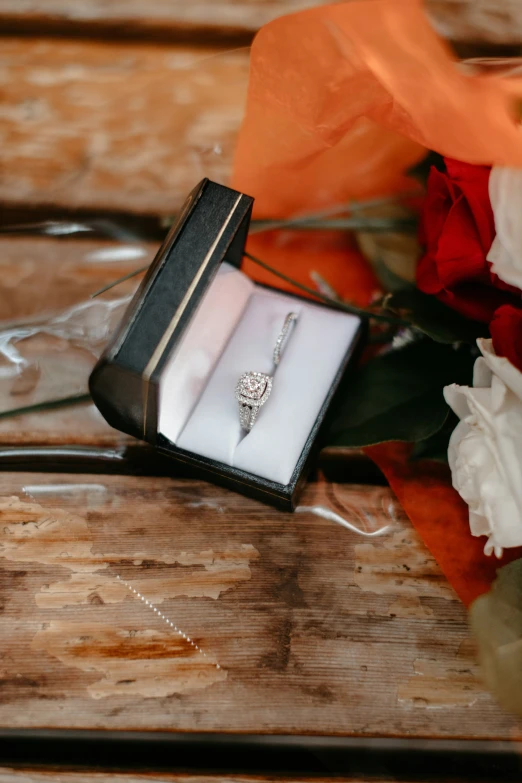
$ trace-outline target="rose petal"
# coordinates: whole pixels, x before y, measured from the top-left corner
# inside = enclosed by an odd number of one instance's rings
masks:
[[[496,310],[512,298],[510,296],[490,286],[475,283],[464,283],[450,290],[442,290],[438,296],[440,300],[467,318],[486,323],[490,322]]]
[[[421,258],[418,264],[416,274],[417,285],[421,291],[427,294],[439,294],[443,289],[438,273],[437,265],[433,256],[428,253]]]
[[[466,396],[466,395],[462,393],[462,387],[457,384],[452,384],[445,387],[443,392],[446,402],[457,416],[462,420],[466,419],[470,415],[470,410]]]
[[[493,347],[493,343],[491,339],[478,338],[477,344],[486,362],[492,373],[502,379],[508,388],[522,401],[522,373],[507,359],[503,357],[497,356]]]
[[[443,287],[448,289],[471,279],[479,279],[487,274],[485,256],[476,224],[467,201],[462,195],[449,209],[442,233],[439,238],[438,247],[435,260]]]
[[[489,186],[490,168],[486,166],[477,166],[445,158],[446,167],[451,179],[457,183],[469,206],[481,245],[482,253],[487,253],[495,235],[495,223],[489,195]]]
[[[475,388],[486,387],[490,387],[491,385],[493,375],[484,358],[481,355],[475,362],[473,376],[473,385]]]
[[[487,257],[492,265],[492,271],[504,282],[521,289],[522,284],[522,170],[504,167],[494,167],[491,174],[489,188],[490,197],[493,210],[497,235],[491,247]]]

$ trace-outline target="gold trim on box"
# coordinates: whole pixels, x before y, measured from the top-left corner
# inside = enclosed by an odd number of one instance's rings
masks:
[[[152,355],[142,374],[143,386],[143,436],[146,437],[146,428],[149,390],[149,383],[152,375],[165,351],[172,336],[196,288],[214,253],[216,248],[226,229],[243,195],[241,193],[238,197],[205,257],[198,271],[173,317]]]

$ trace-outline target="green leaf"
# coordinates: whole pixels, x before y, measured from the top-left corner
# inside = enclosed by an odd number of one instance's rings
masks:
[[[344,428],[330,436],[329,445],[347,446],[355,448],[360,448],[388,441],[421,441],[434,435],[445,423],[449,410],[441,394],[427,392],[391,407],[384,412],[358,425],[352,425],[347,421]]]
[[[409,458],[413,461],[425,459],[445,463],[449,460],[447,456],[449,440],[451,435],[458,423],[458,417],[451,411],[449,411],[447,418],[442,427],[430,437],[421,441],[416,443]]]
[[[443,398],[443,386],[453,382],[467,384],[471,382],[474,356],[467,346],[458,349],[423,339],[397,350],[393,350],[370,361],[347,380],[343,387],[335,416],[328,433],[327,440],[329,445],[360,447],[392,440],[415,442],[426,440],[442,429],[448,418],[449,410]]]
[[[470,320],[465,318],[439,301],[433,296],[427,295],[414,288],[394,292],[385,298],[384,307],[411,323],[411,325],[436,341],[442,343],[466,342],[475,344],[478,337],[488,337],[488,326],[480,322]]]
[[[522,558],[499,569],[496,579],[489,592],[481,596],[472,603],[470,610],[471,627],[478,643],[479,659],[486,684],[501,704],[518,715],[522,715]]]

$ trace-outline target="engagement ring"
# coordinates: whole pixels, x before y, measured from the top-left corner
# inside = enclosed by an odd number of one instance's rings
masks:
[[[271,393],[273,382],[273,377],[267,374],[251,371],[241,375],[236,387],[236,398],[238,402],[240,426],[249,433],[257,418],[260,409],[267,401]],[[273,353],[273,361],[275,368],[279,365],[283,349],[287,341],[291,329],[298,317],[296,313],[290,312],[286,317],[281,331],[276,342]]]

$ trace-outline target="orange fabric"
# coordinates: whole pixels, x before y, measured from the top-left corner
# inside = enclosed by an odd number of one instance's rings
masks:
[[[412,183],[403,172],[423,157],[427,148],[459,160],[475,163],[522,166],[522,136],[517,120],[517,95],[522,95],[522,80],[502,78],[502,71],[474,75],[458,65],[448,46],[436,35],[425,15],[422,0],[354,0],[345,4],[323,6],[275,20],[262,29],[253,43],[246,115],[238,141],[232,186],[255,197],[255,217],[278,218],[310,213],[353,200],[410,190]],[[447,469],[432,463],[408,463],[405,445],[386,444],[368,449],[368,454],[379,464],[411,520],[466,605],[488,587],[500,562],[482,555],[484,540],[474,539],[469,532],[466,507],[451,487]],[[330,240],[305,234],[252,236],[248,246],[253,254],[310,286],[310,270],[317,270],[343,297],[360,304],[366,304],[376,287],[375,279],[358,252],[333,235]],[[271,276],[247,262],[247,269],[258,279],[275,284]]]
[[[379,466],[418,533],[439,564],[443,572],[466,607],[477,597],[488,590],[498,568],[522,556],[522,549],[506,550],[501,559],[483,554],[485,539],[471,536],[468,519],[468,508],[452,487],[449,468],[441,464],[427,461],[410,462],[408,458],[411,447],[403,443],[385,443],[365,449],[366,454]]]
[[[447,45],[436,34],[425,16],[422,0],[356,0],[348,3],[323,6],[277,19],[260,30],[252,46],[250,78],[246,114],[236,151],[233,186],[256,197],[256,215],[264,217],[288,216],[304,211],[312,211],[345,201],[404,189],[409,185],[403,171],[422,157],[425,147],[457,159],[475,163],[500,163],[522,166],[522,147],[514,92],[522,92],[521,80],[468,74],[461,70]]]
[[[316,284],[311,273],[318,272],[324,281],[328,283],[340,297],[351,303],[365,307],[380,290],[379,285],[371,268],[360,252],[353,246],[353,242],[344,234],[336,232],[311,232],[280,231],[250,235],[247,244],[247,249],[251,254],[300,283],[316,290]],[[301,293],[245,257],[242,268],[247,274],[258,282]]]

